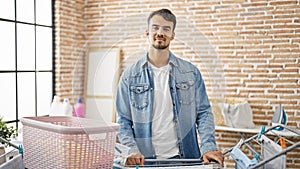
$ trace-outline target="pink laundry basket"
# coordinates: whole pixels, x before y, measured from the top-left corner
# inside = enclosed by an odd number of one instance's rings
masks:
[[[54,117],[25,117],[21,119],[23,126],[23,139],[24,161],[25,167],[29,169],[111,169],[113,165],[114,149],[116,138],[116,132],[118,128],[118,124],[105,122],[91,119],[70,117]]]

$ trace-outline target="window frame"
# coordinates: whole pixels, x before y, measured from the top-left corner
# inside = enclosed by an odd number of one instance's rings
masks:
[[[55,14],[54,1],[56,0],[51,0],[51,17],[52,21],[50,27],[49,25],[37,24],[36,21],[37,10],[36,7],[36,0],[34,0],[34,23],[25,22],[19,21],[17,21],[17,0],[14,0],[14,19],[9,19],[3,18],[2,19],[0,15],[0,21],[3,22],[9,22],[14,23],[15,35],[14,40],[15,46],[14,50],[15,50],[14,58],[15,56],[15,65],[14,70],[1,70],[1,67],[0,70],[0,74],[5,73],[14,73],[15,79],[15,85],[16,97],[15,95],[16,103],[16,110],[15,119],[13,120],[5,121],[6,123],[10,125],[14,125],[18,130],[19,124],[18,126],[20,114],[19,116],[19,110],[18,105],[19,107],[18,98],[18,74],[21,73],[34,73],[35,93],[34,95],[35,99],[35,116],[39,115],[38,114],[37,106],[37,87],[38,89],[37,82],[37,73],[43,72],[47,72],[52,73],[52,99],[55,94]],[[18,51],[17,53],[18,48],[17,43],[18,43],[17,26],[19,24],[24,24],[34,26],[34,66],[34,70],[18,70],[17,66],[18,60],[17,61],[18,55]],[[51,28],[52,44],[52,54],[51,52],[52,58],[52,68],[49,70],[37,70],[37,26],[40,27],[44,27]]]

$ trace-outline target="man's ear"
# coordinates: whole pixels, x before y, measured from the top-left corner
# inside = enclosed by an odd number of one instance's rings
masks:
[[[175,36],[175,32],[173,32],[171,38],[171,40],[173,40]]]

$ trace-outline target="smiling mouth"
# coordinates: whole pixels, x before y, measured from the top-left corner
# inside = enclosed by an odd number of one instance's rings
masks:
[[[165,41],[165,38],[155,38],[156,41]]]

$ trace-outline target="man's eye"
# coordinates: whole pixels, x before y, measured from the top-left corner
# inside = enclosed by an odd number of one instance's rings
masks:
[[[151,28],[154,30],[158,30],[159,28],[155,26]]]
[[[169,28],[165,28],[164,31],[169,32],[171,30]]]

